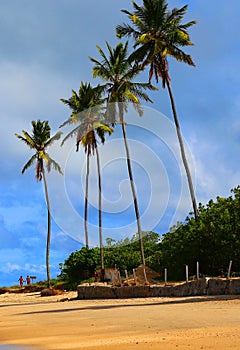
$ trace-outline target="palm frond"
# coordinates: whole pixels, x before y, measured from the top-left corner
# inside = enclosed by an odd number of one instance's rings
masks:
[[[166,22],[170,23],[170,22],[174,21],[175,24],[179,24],[183,18],[187,11],[188,5],[184,5],[183,7],[178,9],[179,8],[174,8],[166,14]]]
[[[67,105],[69,105],[69,100],[63,99],[65,98],[60,98],[60,101]]]
[[[61,174],[63,175],[63,172],[59,164],[48,155],[48,158],[46,167],[48,172],[50,172],[52,168],[57,171]]]
[[[153,89],[153,85],[149,83],[144,83],[146,84],[140,83],[134,83],[129,86],[129,90],[132,94],[136,95],[139,99],[146,101],[144,102],[149,102],[153,103],[153,102],[149,97],[143,90],[158,90],[154,87]],[[136,103],[135,100],[134,102]]]
[[[26,141],[27,141],[29,146],[31,147],[29,148],[35,148],[36,144],[35,139],[35,137],[30,136],[29,133],[23,130],[22,131],[22,132],[25,137]]]
[[[186,24],[182,24],[178,27],[180,28],[178,29],[185,30],[193,25],[197,24],[197,21],[194,20],[194,21],[187,22]]]
[[[101,124],[99,126],[95,125],[95,127],[97,134],[100,139],[102,144],[104,144],[105,140],[105,135],[107,132],[109,136],[110,135],[115,131],[112,128],[107,125]]]
[[[46,148],[52,145],[54,141],[59,140],[61,137],[63,133],[62,132],[58,132],[48,140],[45,144],[45,148]]]
[[[70,118],[69,118],[58,127],[61,128],[67,125],[73,124],[74,120],[71,116]]]
[[[37,154],[34,154],[24,166],[21,172],[22,172],[22,174],[30,167],[31,167],[34,162],[37,158]]]
[[[133,106],[136,111],[140,117],[143,116],[144,110],[141,104],[135,104],[137,103],[133,104]]]
[[[25,138],[19,134],[15,133],[15,136],[19,138],[21,140],[28,146],[31,148],[35,148],[35,146],[34,146],[31,138],[29,134],[28,137],[29,135],[29,138]]]
[[[89,59],[96,65],[93,68],[92,72],[92,76],[95,78],[99,76],[100,77],[104,80],[106,81],[111,78],[111,74],[105,65],[94,58],[89,56]]]
[[[169,55],[173,56],[177,61],[186,63],[187,64],[191,66],[195,66],[195,64],[192,59],[190,55],[186,54],[180,49],[176,47],[172,46],[169,50]]]
[[[136,38],[141,34],[140,32],[135,30],[132,26],[129,25],[124,23],[123,25],[117,25],[116,28],[116,34],[118,38],[134,36],[132,37]]]
[[[71,138],[77,134],[80,128],[79,124],[78,126],[69,132],[63,139],[61,143],[61,145],[62,147],[64,143],[70,138]]]

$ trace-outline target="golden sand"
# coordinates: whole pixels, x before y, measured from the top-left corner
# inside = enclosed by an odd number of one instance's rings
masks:
[[[41,297],[39,293],[18,294],[8,293],[0,295],[0,349],[3,344],[25,345],[27,349],[40,349],[65,350],[70,349],[99,350],[174,350],[187,350],[214,349],[218,350],[233,349],[240,349],[240,296],[197,297],[177,298],[152,298],[116,300],[68,300],[77,296],[77,292],[70,292],[63,295],[48,297]]]

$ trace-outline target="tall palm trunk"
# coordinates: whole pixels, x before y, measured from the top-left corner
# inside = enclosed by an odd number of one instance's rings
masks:
[[[103,239],[102,234],[102,192],[101,177],[100,158],[100,157],[97,144],[96,142],[96,152],[97,162],[98,182],[98,203],[99,223],[99,240],[100,250],[101,270],[101,281],[104,281],[105,276],[104,257]]]
[[[119,104],[120,118],[124,142],[127,159],[127,165],[130,182],[132,193],[134,204],[135,213],[137,224],[137,228],[139,239],[141,256],[142,264],[145,265],[144,246],[143,248],[142,232],[140,218],[139,210],[135,187],[133,177],[131,162],[130,153],[127,140],[126,125],[123,119],[123,112],[121,103]]]
[[[197,218],[199,214],[198,211],[193,185],[191,174],[188,164],[186,156],[183,142],[179,123],[177,114],[176,109],[174,98],[170,83],[168,79],[166,79],[167,86],[171,102],[172,109],[177,133],[178,140],[179,142],[182,159],[186,173],[188,182],[189,189],[191,197],[193,208],[195,219]]]
[[[50,249],[51,231],[51,221],[50,204],[48,192],[47,182],[44,168],[42,168],[43,179],[44,183],[45,195],[47,206],[48,215],[47,218],[47,235],[46,254],[46,260],[47,278],[48,288],[52,287],[51,286],[50,273]]]
[[[85,193],[85,199],[84,216],[84,222],[85,236],[85,240],[86,248],[89,248],[88,231],[88,196],[89,178],[89,164],[90,156],[88,151],[87,156],[86,172],[86,176]]]

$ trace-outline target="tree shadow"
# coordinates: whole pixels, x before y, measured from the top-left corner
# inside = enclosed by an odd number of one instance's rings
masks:
[[[125,303],[118,304],[106,305],[95,305],[83,307],[70,308],[63,309],[63,308],[55,310],[56,309],[48,310],[32,311],[21,313],[19,314],[24,315],[44,314],[55,313],[61,313],[72,312],[77,311],[75,312],[90,310],[101,310],[116,309],[134,307],[145,307],[159,305],[165,306],[166,305],[194,303],[213,301],[222,301],[240,299],[240,295],[219,295],[217,296],[206,296],[186,297],[182,297],[185,299],[178,299],[170,300],[172,299],[156,302],[132,303],[123,304]],[[81,299],[74,298],[73,300],[79,300]],[[119,300],[121,303],[121,299],[115,299],[113,300]],[[67,301],[71,303],[71,300]]]

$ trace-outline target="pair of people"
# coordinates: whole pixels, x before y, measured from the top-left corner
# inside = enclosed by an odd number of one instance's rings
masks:
[[[24,282],[25,282],[22,276],[20,276],[19,281],[20,287],[22,287]],[[27,275],[26,280],[27,285],[30,285],[31,281],[29,275],[28,277]]]

